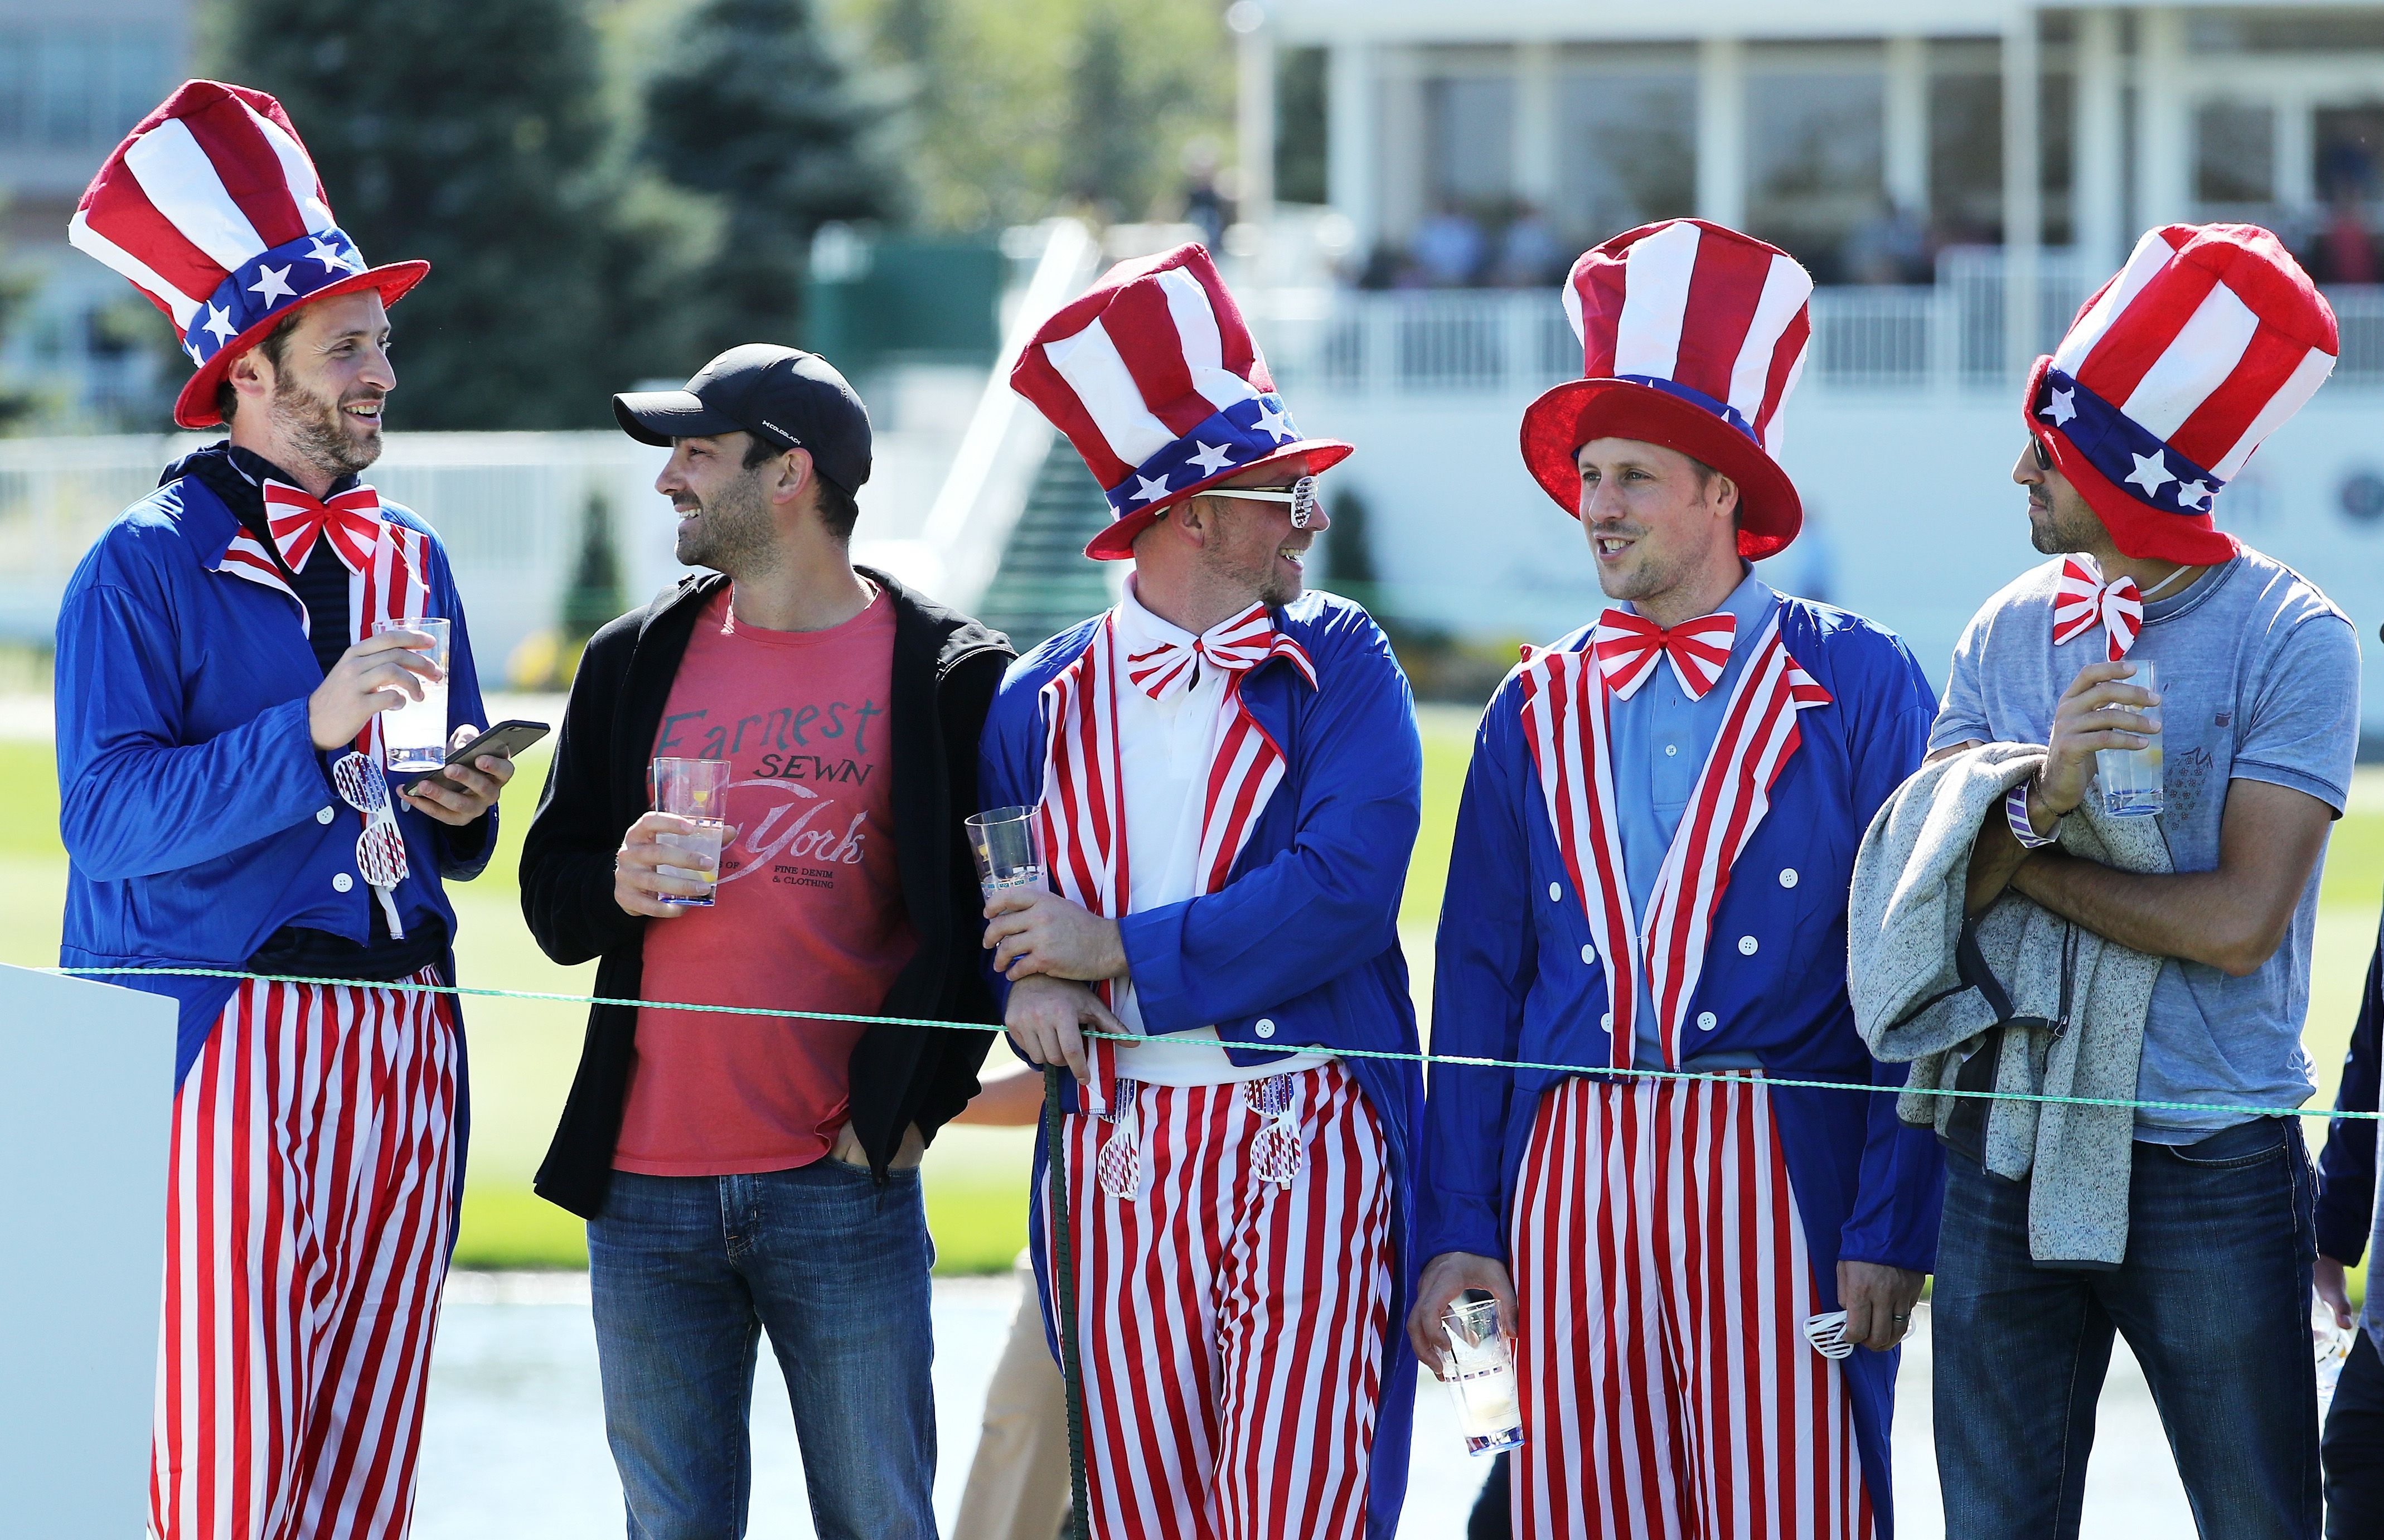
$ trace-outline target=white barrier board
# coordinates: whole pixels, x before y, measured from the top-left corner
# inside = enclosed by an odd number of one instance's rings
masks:
[[[177,1009],[170,998],[0,964],[0,1531],[14,1535],[136,1540],[145,1526],[148,1454],[161,1300],[165,1205]]]

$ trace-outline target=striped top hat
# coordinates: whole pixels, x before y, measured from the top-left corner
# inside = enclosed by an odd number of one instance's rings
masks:
[[[191,81],[139,123],[96,173],[70,222],[68,241],[130,280],[173,318],[196,372],[177,399],[173,418],[184,428],[217,425],[215,392],[232,361],[261,340],[284,315],[304,303],[370,288],[393,304],[429,270],[427,262],[406,261],[369,269],[354,242],[338,228],[314,165],[280,104],[264,92],[207,81]]]
[[[2023,413],[2060,471],[2100,517],[2118,549],[2130,557],[2199,565],[2224,563],[2238,552],[2235,540],[2214,528],[2216,498],[2263,440],[2305,404],[2332,371],[2340,350],[2336,317],[2307,275],[2270,230],[2248,225],[2169,225],[2145,233],[2124,267],[2084,305],[2055,354],[2037,360],[2024,396]]]
[[[1767,243],[1708,221],[1681,217],[1617,234],[1576,261],[1560,293],[1566,312],[1584,347],[1584,379],[1554,386],[1526,410],[1521,428],[1522,457],[1545,491],[1577,518],[1582,494],[1576,451],[1593,439],[1613,437],[1650,442],[1687,454],[1730,477],[1739,489],[1739,554],[1753,561],[1788,546],[1802,527],[1801,501],[1776,457],[1782,439],[1781,408],[1802,369],[1809,333],[1810,275],[1793,258]]]
[[[1236,304],[1203,246],[1188,243],[1158,255],[1117,264],[1082,296],[1053,315],[1030,341],[1012,371],[1012,385],[1068,437],[1107,494],[1113,522],[1086,546],[1086,556],[1102,560],[1129,559],[1135,539],[1163,512],[1223,480],[1267,466],[1300,467],[1294,474],[1315,474],[1347,457],[1353,446],[1337,441],[1302,438],[1295,428]]]

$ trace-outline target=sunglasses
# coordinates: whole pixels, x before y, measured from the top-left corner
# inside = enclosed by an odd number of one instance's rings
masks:
[[[358,838],[355,853],[357,866],[368,885],[380,889],[392,888],[407,876],[408,864],[403,836],[397,825],[384,774],[376,760],[361,752],[350,751],[332,764],[332,781],[343,802],[366,817],[366,826]]]
[[[1317,476],[1310,475],[1301,478],[1287,489],[1234,488],[1217,490],[1210,495],[1263,502],[1287,503],[1291,510],[1291,523],[1296,529],[1307,528],[1318,506]]]
[[[2055,463],[2048,446],[2041,437],[2031,434],[2030,440],[2034,463],[2038,471],[2049,473],[2055,469]]]

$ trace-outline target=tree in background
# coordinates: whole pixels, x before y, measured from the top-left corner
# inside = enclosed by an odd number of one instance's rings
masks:
[[[642,152],[672,182],[715,197],[724,221],[716,250],[682,302],[699,306],[697,331],[704,355],[742,342],[798,338],[801,293],[813,235],[827,221],[891,219],[904,208],[905,191],[886,138],[889,106],[863,89],[807,0],[703,0],[678,29],[676,48],[645,84]]]
[[[601,490],[591,490],[583,507],[579,553],[560,605],[560,627],[575,653],[596,630],[627,610],[620,557],[615,544],[610,503]]]
[[[970,230],[1029,221],[1074,204],[1106,218],[1136,219],[1175,212],[1183,147],[1197,137],[1231,142],[1235,59],[1218,0],[843,0],[841,12],[870,35],[878,59],[903,71],[911,85],[904,159],[916,190],[917,219],[930,229]]]
[[[652,303],[674,288],[655,268],[683,255],[620,167],[596,35],[579,0],[409,0],[406,5],[363,6],[326,0],[222,0],[212,48],[224,77],[278,95],[311,150],[342,225],[373,261],[426,257],[435,270],[401,307],[399,423],[449,428],[539,428],[608,424],[607,392],[630,380],[677,366],[683,349],[671,345],[672,311]]]

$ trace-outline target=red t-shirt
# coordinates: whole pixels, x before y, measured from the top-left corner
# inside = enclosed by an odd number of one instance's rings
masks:
[[[874,1014],[916,943],[902,902],[892,840],[888,714],[895,614],[882,591],[858,617],[823,632],[781,632],[736,623],[725,588],[700,615],[670,693],[653,748],[655,757],[727,758],[733,765],[725,817],[739,833],[724,854],[714,906],[646,925],[643,944],[644,999]],[[822,1158],[847,1118],[849,1057],[865,1028],[858,1024],[641,1009],[615,1165],[617,1169],[656,1175],[716,1175],[790,1169]]]

